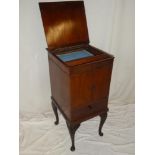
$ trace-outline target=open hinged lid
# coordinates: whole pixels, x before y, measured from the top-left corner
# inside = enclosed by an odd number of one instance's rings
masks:
[[[89,43],[89,39],[87,27],[84,5],[83,1],[66,1],[62,2],[43,2],[39,3],[44,29],[46,37],[47,44],[49,49],[53,49],[57,48],[70,46],[82,44]]]

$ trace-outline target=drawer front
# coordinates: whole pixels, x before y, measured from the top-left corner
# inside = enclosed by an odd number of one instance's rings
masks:
[[[80,108],[72,109],[72,110],[71,114],[72,118],[73,121],[80,120],[85,120],[92,117],[99,115],[99,113],[106,112],[108,111],[107,104],[108,100],[107,98],[103,100],[102,101],[91,104],[89,104],[84,106],[78,107]]]

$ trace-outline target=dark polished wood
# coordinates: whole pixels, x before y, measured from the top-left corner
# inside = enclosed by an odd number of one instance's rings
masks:
[[[104,123],[105,123],[105,122],[107,118],[107,113],[102,113],[104,114],[100,114],[100,117],[101,121],[100,119],[99,131],[98,131],[100,136],[103,136],[103,132],[101,131]]]
[[[98,131],[100,136],[104,135],[101,131],[107,117],[108,107],[108,102],[110,86],[111,77],[114,57],[110,54],[90,45],[85,14],[84,5],[83,1],[71,1],[69,2],[53,2],[39,3],[42,19],[46,37],[48,48],[47,47],[48,54],[49,68],[50,78],[52,97],[52,105],[56,120],[55,124],[59,124],[59,119],[57,109],[59,109],[66,121],[67,125],[70,135],[72,144],[71,151],[75,151],[74,136],[76,131],[82,122],[92,118],[99,115],[101,119]],[[79,51],[81,50],[85,50],[92,54],[93,56],[83,58],[64,62],[56,55]]]
[[[56,119],[55,124],[56,125],[58,125],[59,121],[59,115],[58,117],[57,107],[54,102],[53,100],[51,103]]]
[[[71,2],[73,1],[68,1],[66,2],[52,2],[54,3],[48,2],[44,3],[44,2],[39,3],[44,28],[46,37],[46,40],[49,48],[53,49],[62,47],[67,46],[75,45],[83,43],[88,43],[89,41],[87,26],[85,13],[83,1],[77,1]]]
[[[78,65],[72,66],[71,67],[66,64],[62,63],[59,59],[55,57],[55,55],[49,52],[49,60],[50,76],[52,96],[57,103],[65,114],[68,119],[72,122],[79,120],[81,121],[86,120],[92,116],[92,117],[96,116],[104,111],[107,112],[107,105],[108,101],[109,91],[113,61],[113,57],[109,55],[103,59],[101,61],[100,59],[95,61],[93,59],[91,62]],[[88,58],[83,58],[86,59]]]
[[[72,151],[76,150],[75,149],[75,145],[74,138],[76,130],[80,127],[80,124],[73,124],[67,121],[66,122],[69,132],[71,139],[72,145],[70,149]]]

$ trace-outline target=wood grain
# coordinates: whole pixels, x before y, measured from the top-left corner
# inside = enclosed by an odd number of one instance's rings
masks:
[[[52,2],[54,3],[47,2],[43,2],[39,3],[42,19],[47,42],[48,46],[48,48],[53,49],[63,47],[80,44],[85,43],[89,43],[89,39],[88,34],[87,25],[85,13],[84,5],[83,1],[77,1],[71,2],[73,1],[70,1],[66,2]]]

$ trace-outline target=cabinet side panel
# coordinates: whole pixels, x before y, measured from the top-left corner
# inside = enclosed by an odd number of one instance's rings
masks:
[[[92,74],[93,80],[92,78],[94,87],[93,94],[93,101],[96,102],[102,101],[103,99],[108,98],[109,94],[110,85],[112,69],[113,64],[113,60],[112,60],[105,62],[101,62],[93,64],[93,76]]]
[[[70,94],[69,87],[69,79],[68,74],[67,74],[62,70],[61,69],[61,68],[50,59],[49,60],[49,66],[50,76],[51,88],[52,96],[57,103],[61,111],[61,113],[62,111],[69,120],[70,118],[70,96],[69,92]]]

